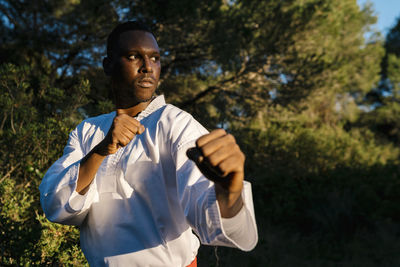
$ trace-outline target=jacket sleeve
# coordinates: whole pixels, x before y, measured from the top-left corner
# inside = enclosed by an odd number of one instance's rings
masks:
[[[50,221],[65,224],[76,225],[80,226],[84,219],[97,192],[95,180],[94,179],[86,195],[81,195],[76,192],[76,184],[79,173],[80,161],[84,156],[84,154],[81,143],[78,137],[80,126],[70,133],[68,141],[63,153],[62,157],[57,160],[49,169],[46,173],[39,187],[40,193],[40,200],[42,208],[46,216]]]
[[[197,234],[203,244],[214,245],[219,245],[238,248],[245,251],[251,251],[256,245],[258,240],[258,236],[253,204],[251,188],[251,184],[245,180],[242,195],[244,205],[239,213],[232,218],[226,219],[221,217],[213,182],[204,177],[195,164],[186,157],[186,150],[191,147],[195,146],[195,139],[208,132],[196,121],[192,119],[187,122],[185,129],[180,129],[180,135],[176,142],[176,150],[174,154],[177,171],[177,184],[180,203],[189,224]]]

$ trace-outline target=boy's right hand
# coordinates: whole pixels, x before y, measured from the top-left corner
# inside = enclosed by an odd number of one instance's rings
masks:
[[[143,133],[145,131],[145,127],[138,121],[134,118],[126,114],[117,111],[117,115],[114,119],[110,129],[106,136],[103,140],[97,147],[97,153],[105,156],[116,153],[118,149],[127,145],[135,136],[135,135]]]

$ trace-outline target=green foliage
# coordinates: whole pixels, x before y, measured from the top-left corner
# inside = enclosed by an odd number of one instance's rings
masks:
[[[82,266],[86,261],[78,245],[79,235],[79,231],[71,226],[63,226],[51,223],[43,215],[39,215],[37,185],[37,181],[43,176],[37,169],[27,171],[32,172],[33,179],[36,175],[36,181],[17,185],[13,179],[11,173],[2,176],[0,183],[0,203],[2,207],[0,211],[0,226],[1,236],[0,249],[2,252],[2,256],[0,260],[2,266],[10,266],[53,265],[51,264],[65,265]]]
[[[260,204],[263,208],[264,216],[271,216],[267,214],[274,214],[273,219],[280,223],[285,221],[296,222],[302,218],[306,212],[305,208],[310,206],[308,201],[314,202],[314,198],[322,198],[317,201],[318,204],[330,194],[349,194],[344,190],[357,189],[357,185],[361,184],[368,190],[376,191],[384,179],[389,187],[397,182],[398,177],[395,166],[398,162],[400,150],[390,144],[378,144],[372,131],[355,129],[348,131],[336,126],[323,125],[315,127],[307,126],[308,120],[301,114],[296,114],[280,109],[278,114],[269,113],[270,117],[264,124],[265,130],[261,131],[257,129],[236,129],[235,133],[246,151],[249,177],[254,177],[254,183],[261,186],[254,189],[265,198]],[[364,214],[372,213],[376,214],[378,210],[369,210]],[[386,170],[381,175],[374,170]],[[366,201],[357,200],[360,204]],[[364,192],[358,192],[364,197]],[[395,212],[391,215],[397,217]],[[394,171],[393,176],[390,171]],[[293,220],[288,220],[289,216]]]
[[[390,144],[381,144],[370,130],[354,129],[347,131],[340,127],[327,125],[310,126],[308,117],[279,108],[277,113],[269,112],[269,117],[264,123],[265,130],[261,131],[254,128],[243,128],[235,129],[235,135],[241,146],[246,151],[247,179],[252,182],[257,220],[259,227],[260,243],[250,254],[219,248],[219,266],[266,266],[309,266],[313,264],[317,266],[357,266],[396,265],[400,259],[393,248],[398,248],[399,218],[400,171],[399,164],[400,149]],[[217,261],[211,249],[202,248],[200,255],[211,263]],[[376,248],[377,242],[383,246]]]
[[[35,199],[31,193],[33,188],[29,183],[23,186],[16,187],[16,183],[7,174],[2,177],[0,183],[0,202],[1,206],[0,215],[0,223],[1,239],[0,246],[2,253],[1,261],[2,265],[23,265],[24,263],[28,263],[39,257],[32,250],[40,233],[40,227],[36,224],[32,226],[28,227],[34,217],[32,206],[34,205]]]
[[[88,89],[89,84],[83,80],[79,81],[71,91],[74,95],[65,96],[65,90],[51,86],[47,76],[30,77],[30,68],[26,66],[18,67],[11,64],[0,65],[1,81],[0,87],[1,93],[1,101],[8,105],[2,105],[0,109],[3,118],[0,135],[0,149],[8,152],[0,154],[0,249],[1,253],[0,266],[10,266],[53,265],[80,265],[86,262],[79,248],[77,229],[69,227],[52,224],[45,219],[40,208],[38,186],[47,168],[60,156],[65,143],[71,130],[82,117],[73,110],[80,104],[85,104],[84,96]],[[58,234],[63,238],[54,238]]]
[[[49,265],[54,264],[56,258],[59,265],[68,266],[86,266],[87,264],[83,254],[80,249],[79,242],[79,231],[77,228],[70,226],[64,226],[52,223],[47,220],[44,215],[40,215],[38,214],[36,218],[42,227],[40,239],[36,245],[36,249],[41,252],[41,264]]]
[[[397,145],[400,144],[400,124],[399,120],[400,112],[400,103],[393,101],[393,99],[387,99],[383,105],[364,115],[358,122],[359,125],[364,126],[369,126],[370,129],[375,132],[380,139],[381,142],[392,142]]]
[[[354,126],[368,128],[375,132],[379,138],[381,142],[391,142],[397,145],[400,144],[400,125],[398,121],[400,97],[400,20],[398,19],[394,27],[391,29],[386,37],[385,48],[385,54],[382,59],[381,62],[382,69],[378,86],[374,88],[368,93],[364,104],[370,107],[371,111],[362,115],[358,120],[354,122]]]

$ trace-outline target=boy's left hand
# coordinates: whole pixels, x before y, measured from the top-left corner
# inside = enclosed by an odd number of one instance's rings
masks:
[[[227,134],[224,129],[217,129],[199,138],[196,142],[196,148],[188,149],[187,154],[190,159],[194,161],[204,175],[209,179],[215,182],[217,198],[219,202],[222,216],[225,217],[232,217],[239,211],[242,205],[241,192],[243,187],[244,173],[244,168],[245,156],[231,134]]]

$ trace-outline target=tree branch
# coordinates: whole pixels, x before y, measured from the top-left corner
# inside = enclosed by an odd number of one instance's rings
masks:
[[[193,104],[198,100],[204,97],[215,90],[221,87],[215,86],[209,86],[207,89],[199,93],[193,98],[184,102],[178,106],[183,109]]]

